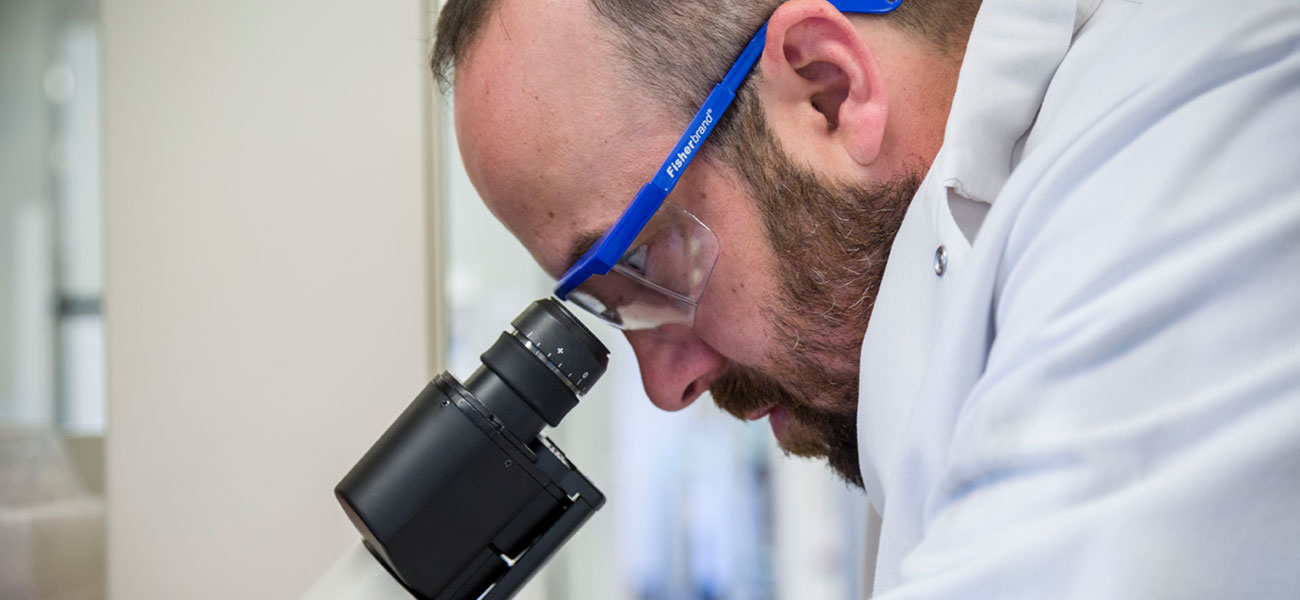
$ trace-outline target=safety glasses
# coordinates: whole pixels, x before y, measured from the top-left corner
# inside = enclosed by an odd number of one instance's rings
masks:
[[[554,294],[579,306],[619,328],[630,330],[655,329],[670,336],[691,329],[700,300],[719,254],[719,243],[712,231],[687,211],[664,201],[734,99],[736,91],[763,52],[767,26],[766,22],[747,44],[721,81],[715,86],[651,181],[643,185],[623,214],[559,280]],[[831,0],[830,4],[843,13],[883,14],[893,11],[903,0]]]

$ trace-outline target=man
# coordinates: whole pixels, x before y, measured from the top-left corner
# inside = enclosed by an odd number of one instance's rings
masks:
[[[768,418],[781,445],[793,453],[824,456],[845,479],[863,486],[883,519],[875,592],[882,597],[1274,597],[1300,594],[1300,415],[1300,192],[1292,172],[1300,155],[1300,7],[1286,0],[1230,3],[1104,0],[905,0],[865,15],[842,13],[825,0],[643,2],[635,0],[461,1],[443,8],[434,55],[435,72],[454,81],[456,127],[468,174],[493,213],[579,301],[629,329],[648,395],[658,407],[676,411],[709,389],[718,405],[741,418]],[[680,255],[656,257],[656,244],[632,242],[613,271],[567,283],[650,177],[674,179],[669,197],[637,240],[659,237]],[[763,23],[761,55],[726,113],[691,116]],[[628,299],[649,289],[677,304]],[[685,272],[694,273],[680,288],[659,284]]]

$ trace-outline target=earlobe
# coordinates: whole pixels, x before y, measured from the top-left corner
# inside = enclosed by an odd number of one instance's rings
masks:
[[[785,121],[799,128],[798,135],[815,137],[838,145],[854,163],[863,166],[872,164],[880,154],[888,112],[888,102],[884,83],[869,46],[849,19],[824,0],[794,0],[781,5],[769,20],[765,49],[760,63],[765,84],[764,100],[770,115],[773,110],[783,113]]]

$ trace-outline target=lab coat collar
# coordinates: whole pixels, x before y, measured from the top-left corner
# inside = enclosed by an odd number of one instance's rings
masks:
[[[1095,12],[1102,0],[985,0],[979,12],[967,48],[945,131],[945,143],[932,168],[943,186],[966,198],[992,204],[1019,158],[1020,143],[1034,122],[1051,79],[1077,32]]]
[[[960,242],[972,242],[987,210],[1001,190],[1017,162],[1020,144],[1033,124],[1048,87],[1073,38],[1102,0],[984,0],[972,31],[946,128],[945,140],[898,233],[863,345],[859,403],[859,462],[866,492],[878,511],[883,511],[898,449],[910,416],[911,393],[919,387],[936,331],[931,318],[944,310],[944,288],[957,277],[970,246]],[[934,255],[936,246],[947,246],[948,274],[937,280],[926,259]],[[953,211],[954,195],[968,199],[964,211]]]

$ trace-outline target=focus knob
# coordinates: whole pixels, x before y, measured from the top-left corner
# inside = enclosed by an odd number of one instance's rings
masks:
[[[552,297],[535,302],[511,322],[517,334],[529,348],[545,360],[549,367],[568,382],[580,394],[585,394],[604,372],[608,363],[608,349],[559,302]]]

